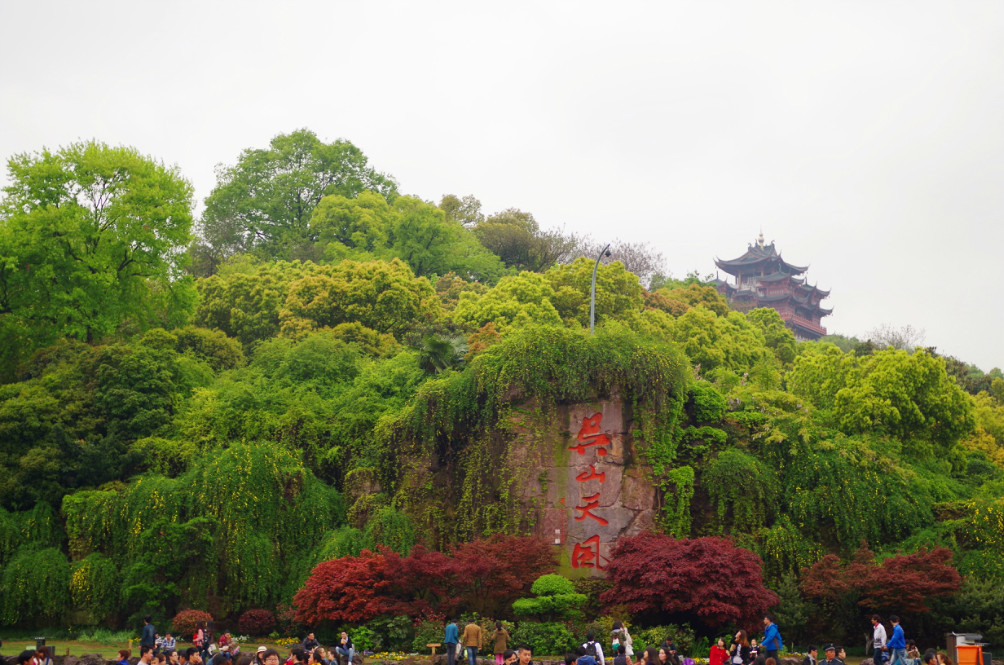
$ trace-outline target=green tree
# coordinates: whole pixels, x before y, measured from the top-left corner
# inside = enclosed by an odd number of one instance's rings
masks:
[[[17,155],[8,161],[9,181],[0,210],[0,345],[8,356],[50,343],[61,334],[89,341],[108,333],[127,319],[143,327],[154,321],[156,300],[151,287],[172,291],[192,288],[182,277],[183,251],[190,239],[192,187],[177,172],[131,149],[90,142],[73,144],[56,152]]]
[[[474,228],[474,233],[483,245],[502,259],[507,266],[519,270],[541,272],[553,266],[568,256],[576,247],[578,240],[572,235],[568,235],[558,230],[541,230],[533,215],[516,209],[511,208],[490,216],[477,224]]]
[[[807,342],[799,347],[799,353],[794,362],[793,369],[786,374],[787,386],[791,393],[809,400],[820,409],[832,409],[835,404],[837,393],[847,385],[849,371],[858,363],[856,357],[851,353],[846,353],[836,346],[827,342]]]
[[[591,281],[595,261],[585,257],[579,257],[573,263],[554,267],[544,275],[555,293],[554,304],[563,320],[576,322],[587,328],[589,324]],[[596,319],[598,323],[605,318],[621,318],[640,311],[643,303],[642,288],[636,276],[626,270],[618,260],[598,267],[596,281]]]
[[[423,277],[418,277],[399,259],[390,262],[380,261],[359,262],[343,261],[339,265],[319,267],[313,275],[307,275],[291,283],[279,317],[283,333],[294,336],[323,327],[333,327],[346,322],[357,322],[376,331],[399,335],[420,322],[435,320],[440,314],[439,302],[429,281]]]
[[[974,421],[971,403],[962,389],[947,375],[944,360],[919,349],[911,354],[904,350],[888,349],[862,358],[858,366],[849,373],[846,386],[837,393],[835,403],[839,426],[846,432],[873,432],[894,435],[904,442],[904,452],[913,457],[928,458],[946,453],[962,438],[974,429]]]
[[[38,550],[26,547],[21,549],[4,570],[0,582],[0,618],[5,624],[38,625],[50,625],[60,619],[68,604],[69,578],[69,564],[64,554],[57,547]]]
[[[767,347],[773,351],[779,362],[787,366],[794,360],[796,352],[794,335],[787,327],[776,310],[772,308],[755,308],[746,314],[747,319],[759,328],[763,334]]]
[[[457,323],[477,329],[491,322],[500,333],[515,327],[522,327],[535,323],[545,325],[560,325],[561,319],[553,304],[555,293],[546,277],[536,273],[522,272],[518,275],[504,277],[493,288],[482,294],[471,291],[461,293],[453,317]]]
[[[293,251],[309,240],[308,224],[315,208],[325,195],[338,194],[351,198],[366,190],[374,190],[389,198],[396,196],[396,185],[391,178],[372,169],[362,151],[351,143],[341,139],[325,144],[312,131],[301,129],[288,134],[281,134],[272,139],[268,148],[244,150],[235,165],[218,167],[217,185],[207,198],[201,229],[204,243],[215,267],[225,258],[241,252],[255,251],[270,257],[290,258]]]
[[[335,243],[339,249],[353,249],[369,252],[379,251],[386,247],[387,238],[394,215],[390,206],[382,195],[374,191],[364,191],[354,198],[338,195],[325,196],[314,210],[309,223],[310,237],[320,244],[321,255],[335,255],[336,247],[324,251],[328,244]]]
[[[703,307],[697,307],[689,310],[679,317],[673,330],[674,339],[678,342],[694,364],[700,365],[701,371],[723,370],[740,374],[752,372],[756,366],[768,360],[776,364],[770,351],[766,347],[762,332],[743,315],[737,312],[729,312],[727,316],[718,316]]]
[[[280,327],[279,312],[285,302],[291,283],[304,276],[314,274],[319,267],[314,264],[295,261],[242,266],[234,270],[223,270],[218,274],[197,281],[197,286],[200,298],[195,314],[195,323],[204,327],[219,330],[249,347],[260,341],[277,335]]]
[[[454,272],[465,279],[494,284],[503,273],[504,267],[499,258],[483,247],[476,237],[458,222],[448,220],[442,210],[417,198],[402,196],[393,202],[395,214],[388,237],[389,254],[409,264],[416,275],[429,277]]]
[[[648,293],[646,298],[647,304],[678,316],[692,307],[702,306],[720,316],[724,316],[728,313],[729,308],[725,298],[718,293],[714,286],[707,285],[696,282],[688,282],[672,280],[663,283],[659,288]]]
[[[472,228],[484,220],[484,215],[481,211],[481,202],[472,195],[467,195],[462,198],[452,194],[442,196],[439,207],[445,214],[448,220],[458,222],[468,228]]]

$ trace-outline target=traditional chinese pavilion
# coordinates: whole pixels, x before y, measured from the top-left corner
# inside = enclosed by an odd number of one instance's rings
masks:
[[[749,245],[745,254],[733,260],[715,260],[717,267],[735,278],[735,283],[720,279],[716,280],[718,291],[728,299],[730,306],[739,311],[745,312],[758,307],[771,307],[777,311],[798,340],[815,340],[828,333],[821,323],[821,318],[830,314],[833,310],[824,308],[819,305],[830,293],[808,284],[803,276],[809,266],[796,266],[785,261],[776,249],[773,241],[767,246],[761,233],[755,244]]]

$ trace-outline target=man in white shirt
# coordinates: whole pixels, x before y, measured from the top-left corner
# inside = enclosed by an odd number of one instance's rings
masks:
[[[605,661],[603,653],[602,646],[595,639],[595,634],[589,631],[586,635],[586,641],[582,646],[586,651],[588,655],[595,655],[596,662],[600,665],[605,665]]]
[[[873,644],[874,650],[873,659],[874,665],[882,665],[882,654],[887,648],[887,633],[877,614],[874,614],[871,618],[873,629]]]

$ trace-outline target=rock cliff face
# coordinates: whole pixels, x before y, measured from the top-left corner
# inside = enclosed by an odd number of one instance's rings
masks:
[[[585,576],[602,576],[617,540],[652,528],[658,509],[658,495],[646,467],[633,447],[631,416],[620,399],[559,406],[552,420],[535,428],[527,427],[527,421],[516,415],[512,422],[515,439],[510,446],[511,461],[525,480],[520,482],[522,510],[536,512],[536,534],[561,548],[561,567],[566,574]],[[535,467],[538,471],[534,478],[529,472]]]

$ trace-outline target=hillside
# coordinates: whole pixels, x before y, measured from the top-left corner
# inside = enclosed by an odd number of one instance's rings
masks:
[[[793,640],[857,635],[865,613],[901,611],[915,634],[934,636],[949,629],[979,630],[1004,647],[1004,379],[927,350],[796,341],[773,309],[733,312],[710,284],[661,276],[634,254],[634,274],[615,255],[597,270],[595,335],[588,332],[592,258],[575,257],[582,239],[541,228],[531,215],[514,209],[486,217],[473,198],[445,197],[438,205],[401,194],[347,141],[324,145],[306,131],[276,138],[268,149],[246,151],[222,176],[196,224],[189,187],[180,174],[130,150],[90,144],[13,158],[0,221],[0,588],[0,623],[6,625],[129,624],[148,612],[163,619],[192,606],[232,619],[249,609],[288,606],[318,563],[384,546],[405,555],[417,544],[436,551],[501,534],[559,541],[557,570],[575,578],[597,574],[573,554],[594,532],[575,529],[576,479],[586,467],[607,464],[613,495],[597,490],[605,558],[620,538],[651,529],[681,539],[723,535],[762,558],[765,583],[781,597],[775,611]],[[871,597],[848,579],[848,572],[875,568],[895,554],[921,554],[944,547],[963,580],[959,589],[914,600]],[[906,576],[888,582],[894,590],[917,583]],[[594,603],[601,587],[579,582]]]

